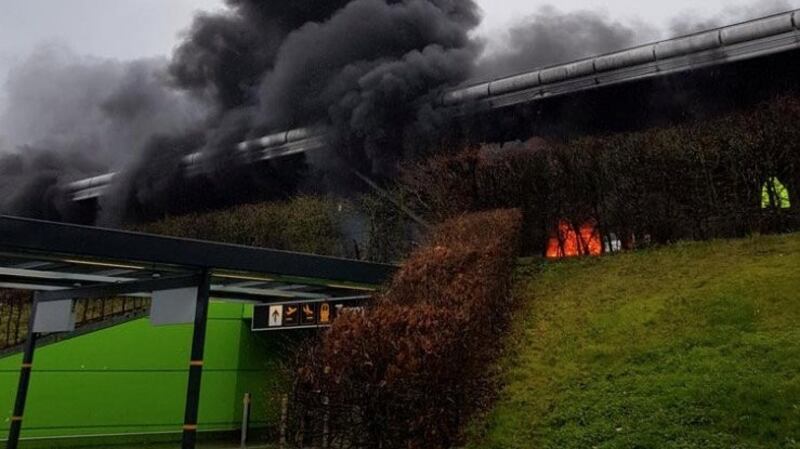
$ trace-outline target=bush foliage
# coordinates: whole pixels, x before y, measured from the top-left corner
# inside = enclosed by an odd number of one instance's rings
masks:
[[[402,260],[408,253],[412,239],[407,218],[399,208],[385,197],[375,194],[367,194],[360,197],[359,206],[364,215],[364,220],[367,225],[366,235],[367,241],[365,254],[367,259],[375,262],[390,263]],[[390,194],[402,202],[402,194],[398,192],[391,192]]]
[[[351,256],[352,249],[348,245],[344,233],[342,220],[346,212],[344,203],[320,197],[298,197],[288,201],[239,206],[231,209],[169,217],[159,221],[138,226],[137,230],[145,232],[180,237],[223,242],[252,246],[336,256]]]
[[[385,293],[376,299],[363,313],[352,312],[341,315],[322,340],[310,346],[302,355],[296,377],[293,422],[295,441],[298,445],[319,444],[335,447],[390,448],[449,448],[458,441],[464,423],[474,412],[483,409],[494,390],[490,367],[501,351],[497,343],[511,312],[510,291],[520,219],[517,211],[496,211],[453,219],[439,226],[427,246],[417,249],[404,264]]]
[[[753,232],[787,231],[798,227],[797,214],[800,190],[800,96],[781,96],[747,111],[736,112],[707,121],[621,134],[585,137],[565,143],[538,139],[502,148],[472,148],[455,155],[441,155],[406,168],[401,182],[433,222],[467,212],[503,208],[519,208],[524,214],[524,240],[529,252],[541,252],[548,237],[563,219],[578,225],[596,219],[603,234],[615,233],[625,245],[636,246],[651,242],[666,243],[681,239],[704,239],[741,236]],[[762,209],[762,189],[773,176],[789,189],[793,208],[789,210]]]

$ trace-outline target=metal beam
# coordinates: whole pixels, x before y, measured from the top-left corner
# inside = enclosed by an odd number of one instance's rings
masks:
[[[204,356],[210,287],[210,274],[209,270],[204,270],[198,290],[191,353],[190,365],[182,440],[182,449],[195,449],[197,439],[199,407],[202,372],[204,361]]]
[[[191,275],[150,279],[138,281],[124,282],[89,286],[70,289],[41,292],[38,293],[40,303],[70,299],[76,300],[81,299],[107,298],[132,294],[175,289],[197,286],[201,281],[200,275]]]
[[[277,289],[251,288],[247,288],[218,285],[213,285],[212,290],[215,295],[251,296],[255,297],[260,296],[273,297],[307,299],[323,299],[329,296],[328,295],[317,293],[294,292]]]
[[[102,275],[53,271],[12,268],[0,267],[0,276],[16,278],[36,279],[57,280],[73,283],[106,283],[135,281],[135,278],[114,277]]]
[[[174,266],[198,269],[212,269],[349,282],[373,285],[381,284],[396,270],[395,266],[298,253],[136,233],[5,216],[0,216],[0,251],[23,252],[89,258],[111,261],[121,261],[151,265]]]
[[[19,442],[26,403],[32,370],[36,339],[37,335],[34,331],[34,324],[38,302],[38,293],[34,293],[29,320],[27,337],[24,347],[22,364],[20,370],[20,375],[13,414],[10,418],[10,428],[7,443],[7,449],[17,449]]]

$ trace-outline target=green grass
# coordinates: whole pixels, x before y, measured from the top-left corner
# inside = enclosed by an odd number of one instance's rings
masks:
[[[520,304],[508,358],[503,361],[505,387],[493,410],[473,429],[470,447],[487,449],[652,448],[800,448],[800,234],[704,243],[682,244],[662,249],[595,259],[584,259],[557,263],[523,262],[518,271],[517,292]]]

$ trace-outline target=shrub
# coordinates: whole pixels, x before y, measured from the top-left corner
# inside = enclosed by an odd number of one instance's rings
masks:
[[[167,218],[160,221],[136,226],[137,231],[180,237],[216,241],[252,246],[338,256],[352,256],[352,250],[344,234],[343,223],[344,216],[347,212],[346,205],[339,201],[320,197],[299,197],[288,201],[238,206],[232,209],[203,213],[196,213]]]
[[[458,442],[463,425],[472,414],[484,407],[495,391],[490,368],[500,351],[499,337],[505,328],[510,311],[510,286],[520,222],[517,211],[496,211],[457,218],[439,226],[428,244],[414,252],[396,275],[386,292],[362,313],[344,313],[321,340],[311,345],[302,354],[296,376],[293,422],[297,445],[321,443],[324,438],[331,447],[393,448],[448,448]]]
[[[705,239],[742,236],[749,233],[785,231],[797,228],[800,197],[800,116],[800,97],[786,95],[759,105],[752,110],[732,113],[712,120],[621,134],[585,137],[564,143],[538,139],[502,147],[470,148],[456,155],[443,155],[404,168],[401,182],[410,197],[418,200],[416,206],[434,222],[469,212],[502,208],[520,208],[524,217],[523,240],[526,252],[543,252],[548,235],[565,219],[577,226],[595,220],[604,234],[615,234],[626,244],[666,243],[681,239]],[[762,209],[762,188],[773,176],[787,186],[791,196],[792,210]]]
[[[411,230],[407,219],[395,204],[383,196],[375,194],[366,194],[361,197],[359,203],[360,209],[365,215],[364,219],[367,224],[366,237],[367,237],[366,258],[372,261],[386,263],[391,263],[402,259],[408,252],[411,240],[410,236]],[[396,192],[391,192],[387,195],[394,195]],[[398,202],[403,198],[397,198]],[[396,197],[401,196],[397,193]]]

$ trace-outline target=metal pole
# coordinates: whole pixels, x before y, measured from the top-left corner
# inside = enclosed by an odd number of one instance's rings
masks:
[[[287,431],[288,409],[288,395],[283,395],[281,399],[281,410],[280,429],[279,448],[286,448],[287,438]]]
[[[210,281],[210,274],[207,269],[202,272],[201,281],[198,288],[191,355],[185,412],[182,441],[182,449],[195,449],[196,445],[198,425],[198,418],[201,382],[208,313]]]
[[[24,346],[24,350],[14,410],[10,419],[11,423],[7,444],[7,449],[17,449],[19,441],[29,385],[32,370],[36,336],[34,329],[34,324],[38,300],[38,294],[34,293],[30,312],[27,338]]]
[[[329,421],[330,415],[330,409],[329,405],[330,403],[329,398],[326,396],[324,396],[322,402],[325,409],[323,417],[323,430],[322,441],[321,445],[322,449],[328,449],[329,445],[330,431]]]
[[[243,400],[242,428],[241,431],[241,448],[246,449],[247,445],[251,409],[252,401],[250,393],[245,393]]]

